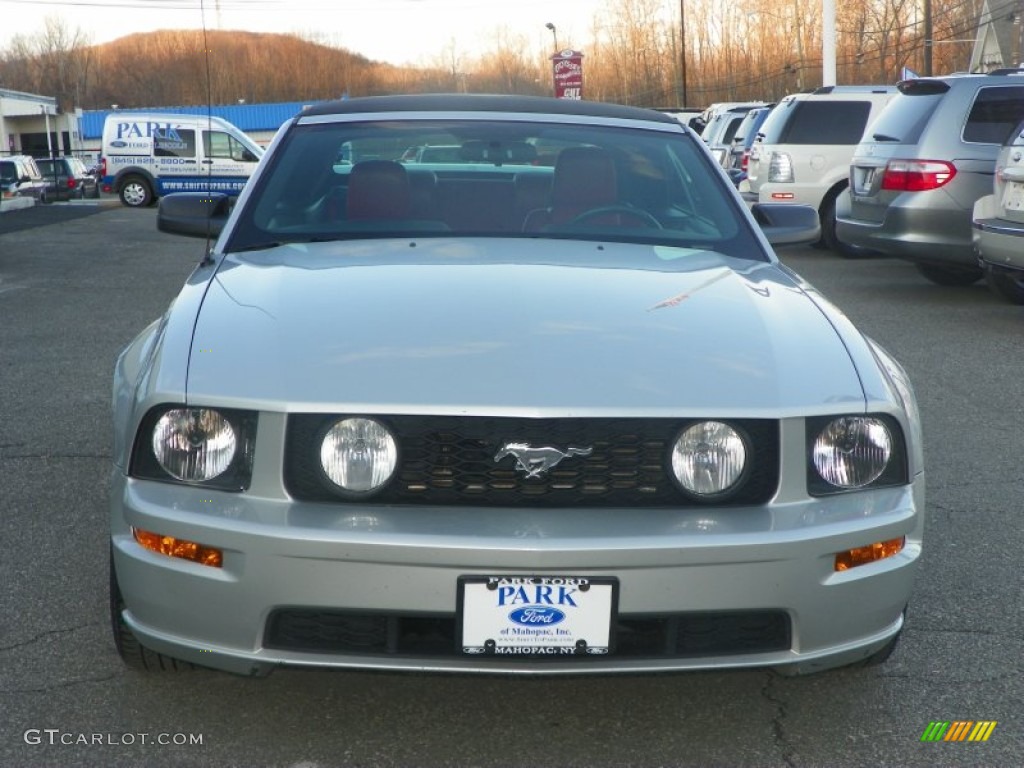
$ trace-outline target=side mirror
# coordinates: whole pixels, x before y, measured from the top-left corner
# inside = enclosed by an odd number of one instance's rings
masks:
[[[243,162],[257,162],[259,158],[251,151],[247,149],[243,149],[242,158]]]
[[[809,244],[819,241],[821,234],[820,220],[816,209],[808,205],[792,203],[778,203],[762,204],[758,203],[751,206],[751,212],[772,246]]]
[[[160,199],[157,217],[157,227],[159,231],[188,236],[206,238],[216,238],[222,230],[229,216],[231,207],[231,199],[228,194],[216,192],[183,192],[166,195]]]

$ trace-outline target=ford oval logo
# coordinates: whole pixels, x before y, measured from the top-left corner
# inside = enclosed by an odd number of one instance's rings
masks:
[[[559,623],[565,619],[565,614],[559,609],[548,606],[529,606],[513,610],[508,617],[514,622],[523,626],[551,626]]]
[[[127,146],[127,142],[122,140],[116,140],[110,142],[110,146],[117,148],[122,148]]]

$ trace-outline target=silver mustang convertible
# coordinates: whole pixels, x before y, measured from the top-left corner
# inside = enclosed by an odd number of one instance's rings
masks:
[[[161,671],[190,663],[249,675],[290,666],[526,674],[577,674],[767,666],[794,673],[885,661],[900,634],[921,550],[925,488],[919,420],[911,387],[901,367],[812,288],[778,262],[771,245],[817,240],[818,215],[802,205],[745,206],[698,136],[668,115],[615,105],[517,97],[435,95],[354,99],[307,109],[283,126],[237,201],[215,192],[163,197],[157,222],[162,230],[211,237],[211,247],[165,315],[142,332],[119,357],[114,378],[115,458],[112,484],[111,603],[116,648],[130,666]]]

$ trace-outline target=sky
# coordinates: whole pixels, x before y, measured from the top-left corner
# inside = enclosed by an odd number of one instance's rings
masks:
[[[439,59],[452,44],[457,55],[473,58],[486,51],[501,30],[524,39],[529,50],[555,49],[556,37],[559,48],[582,47],[605,0],[0,0],[0,50],[6,48],[16,33],[30,37],[42,31],[47,17],[60,17],[70,31],[81,30],[97,45],[129,34],[167,29],[201,29],[204,24],[210,29],[292,33],[377,60],[397,64],[426,64]],[[554,35],[545,24],[555,25]]]

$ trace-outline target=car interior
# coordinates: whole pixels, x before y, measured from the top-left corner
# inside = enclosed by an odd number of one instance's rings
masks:
[[[405,233],[510,236],[595,237],[717,249],[720,244],[740,237],[749,252],[757,250],[714,184],[728,184],[689,134],[620,131],[572,126],[513,126],[478,124],[430,126],[412,135],[377,125],[316,126],[277,155],[277,163],[288,163],[288,171],[270,173],[250,222],[239,230],[243,238],[259,242],[288,240],[319,241]],[[436,161],[428,150],[435,145],[446,149]]]

